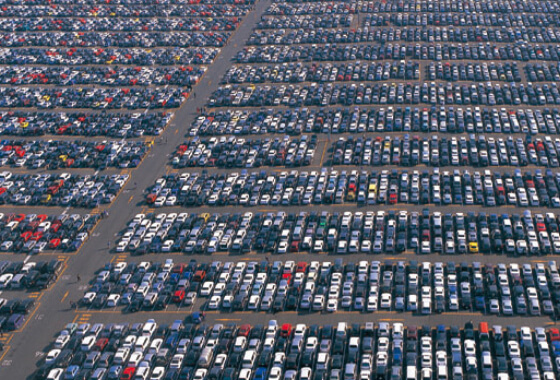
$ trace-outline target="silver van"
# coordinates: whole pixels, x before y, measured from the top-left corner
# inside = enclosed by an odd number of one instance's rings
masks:
[[[198,359],[197,365],[201,368],[208,368],[210,365],[212,361],[213,357],[213,351],[211,347],[205,347],[202,351]]]

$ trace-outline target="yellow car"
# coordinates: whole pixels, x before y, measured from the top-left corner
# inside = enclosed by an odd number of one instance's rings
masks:
[[[469,245],[469,252],[472,253],[477,253],[479,252],[478,243],[476,242],[470,242]]]

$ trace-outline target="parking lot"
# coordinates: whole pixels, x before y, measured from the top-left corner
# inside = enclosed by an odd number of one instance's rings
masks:
[[[29,3],[6,2],[0,8],[0,223],[0,377],[55,380],[298,379],[554,379],[560,374],[557,325],[560,283],[556,263],[560,257],[559,103],[559,7],[554,3],[533,1],[447,2],[220,0],[109,1],[97,4],[39,0]]]

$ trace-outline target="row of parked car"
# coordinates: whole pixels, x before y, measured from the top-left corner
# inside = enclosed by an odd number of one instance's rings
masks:
[[[354,43],[377,42],[382,43],[397,42],[454,43],[492,42],[497,43],[535,42],[540,43],[555,43],[560,41],[560,34],[556,34],[553,30],[542,30],[536,27],[529,27],[522,30],[511,27],[507,29],[481,26],[457,27],[423,26],[387,27],[389,20],[383,19],[383,15],[379,15],[377,20],[366,21],[366,27],[353,31],[340,28],[316,33],[304,33],[294,30],[286,36],[286,32],[274,32],[274,36],[280,34],[287,37],[280,43],[284,44],[292,42],[297,43]],[[262,35],[267,42],[256,39],[257,45],[274,44],[276,43],[271,34],[261,32],[252,34],[255,36]],[[302,40],[294,41],[289,36],[299,34]],[[291,24],[285,28],[293,28]]]
[[[469,63],[463,64],[438,62],[438,63],[430,63],[426,68],[427,78],[430,80],[461,81],[493,81],[522,82],[522,76],[516,62],[510,63],[497,63],[492,62],[489,64],[485,62],[481,64],[475,63]],[[529,70],[532,67],[526,64],[525,69],[527,74],[527,78],[531,82],[550,80],[556,80],[551,76],[540,76],[532,75]],[[537,66],[542,67],[542,65]]]
[[[36,67],[24,67],[5,67],[0,70],[0,84],[16,86],[35,85],[43,85],[47,84],[61,86],[86,85],[100,85],[109,87],[120,86],[163,86],[167,85],[186,86],[196,84],[205,71],[206,67],[163,67],[159,68],[139,67],[123,67],[114,69],[109,67]]]
[[[309,165],[314,157],[317,144],[317,135],[304,135],[299,138],[291,138],[287,136],[282,137],[247,140],[243,138],[231,137],[211,138],[207,139],[195,137],[179,145],[172,159],[173,166],[178,168],[191,167],[230,167],[245,168],[258,167],[266,165],[273,166],[302,166]]]
[[[94,7],[84,4],[69,4],[61,3],[55,8],[37,4],[35,1],[33,5],[13,5],[3,10],[0,14],[5,17],[13,16],[26,17],[45,17],[49,16],[60,17],[91,17],[93,13],[99,17],[173,17],[221,17],[225,16],[229,17],[246,15],[248,9],[248,5],[253,1],[241,1],[229,4],[223,1],[218,2],[214,4],[203,3],[191,4],[187,2],[176,1],[168,4],[165,8],[158,8],[143,4],[139,4],[133,1],[119,1],[118,4],[109,3],[105,4],[99,4]]]
[[[10,331],[19,328],[15,322],[19,319],[25,322],[25,315],[30,313],[33,309],[36,303],[34,298],[21,299],[17,298],[8,300],[0,297],[0,331]],[[45,279],[50,276],[47,272],[46,276],[42,276],[41,280],[42,284]]]
[[[37,136],[47,135],[102,136],[125,138],[140,137],[144,135],[157,135],[161,134],[174,114],[170,112],[126,113],[113,112],[109,115],[104,110],[99,113],[83,112],[41,112],[19,111],[0,112],[0,135]]]
[[[560,299],[560,277],[555,263],[520,266],[516,264],[482,265],[478,262],[471,264],[412,262],[384,263],[363,261],[345,264],[338,258],[334,264],[330,261],[297,262],[289,261],[235,263],[215,261],[211,264],[177,263],[168,260],[165,264],[144,262],[137,264],[107,264],[97,275],[81,301],[81,305],[90,308],[124,308],[129,311],[164,309],[172,305],[192,307],[199,296],[206,300],[202,306],[205,310],[281,312],[288,310],[303,312],[335,312],[340,309],[364,312],[388,311],[392,310],[426,314],[464,310],[506,315],[549,315],[555,318],[560,309],[554,306]],[[16,281],[12,273],[0,275],[0,286],[6,288]]]
[[[330,212],[270,213],[183,213],[138,214],[128,224],[116,246],[116,252],[131,252],[137,255],[149,252],[166,252],[205,253],[228,252],[233,253],[264,252],[280,253],[295,252],[329,252],[338,254],[367,253],[398,253],[408,250],[422,254],[437,253],[445,254],[488,253],[504,253],[512,255],[560,254],[560,229],[557,215],[551,213],[534,215],[528,210],[521,214],[452,213],[430,212],[426,209],[421,212],[393,211],[328,213]]]
[[[110,167],[125,168],[134,168],[140,163],[147,153],[149,145],[143,142],[123,141],[93,141],[45,140],[1,140],[0,145],[0,166],[23,167],[30,169],[36,169],[45,168],[49,169],[70,168],[94,168],[100,170]]]
[[[412,83],[338,84],[329,83],[325,84],[314,82],[308,85],[247,86],[234,84],[222,86],[212,94],[209,100],[209,105],[216,107],[238,107],[287,106],[293,107],[310,106],[321,106],[365,104],[417,104],[421,103],[435,105],[487,105],[491,106],[504,105],[549,105],[560,104],[560,93],[555,82],[548,84],[492,84],[491,82],[474,84],[431,83]]]
[[[275,29],[288,28],[292,29],[307,28],[325,28],[350,27],[354,19],[353,15],[333,14],[307,15],[276,15],[272,17],[267,16],[263,16],[257,24],[255,29]]]
[[[550,81],[560,79],[560,73],[558,65],[546,64],[528,64],[524,67],[528,80],[533,82],[540,81]]]
[[[8,47],[13,48],[20,47],[59,47],[63,46],[68,48],[108,46],[117,46],[123,48],[145,47],[145,48],[168,47],[180,47],[184,48],[195,47],[223,47],[230,36],[232,32],[214,31],[209,33],[203,32],[168,32],[164,33],[154,32],[139,32],[117,33],[110,32],[90,33],[79,32],[80,39],[75,39],[75,32],[49,32],[48,34],[37,32],[31,32],[23,34],[19,33],[0,33],[0,47]]]
[[[463,327],[439,325],[435,327],[410,325],[405,327],[402,323],[370,322],[349,324],[343,321],[333,325],[280,324],[272,319],[265,325],[233,324],[195,325],[190,317],[172,322],[171,326],[149,319],[145,323],[83,324],[70,323],[62,330],[41,359],[41,365],[34,375],[36,379],[60,380],[64,378],[101,380],[133,379],[142,380],[201,380],[205,379],[274,380],[372,379],[409,380],[447,379],[462,380],[555,379],[559,370],[560,338],[557,328],[502,326],[482,322],[476,327],[471,321]]]
[[[168,17],[228,17],[243,16],[247,13],[250,2],[245,1],[239,4],[179,4],[179,2],[170,3],[164,8],[155,7],[144,4],[139,4],[135,2],[119,2],[119,4],[107,3],[93,6],[84,4],[69,4],[61,2],[55,7],[37,4],[35,1],[33,4],[10,4],[10,6],[0,10],[0,16],[5,17],[27,17],[31,18],[42,17],[120,17],[141,18]]]
[[[453,27],[478,26],[501,27],[518,27],[528,31],[533,27],[552,27],[559,24],[560,20],[558,16],[557,12],[537,12],[533,14],[519,13],[517,14],[513,12],[504,14],[497,16],[496,11],[487,10],[476,13],[465,12],[464,10],[456,10],[439,13],[431,11],[421,13],[409,10],[402,12],[389,12],[385,11],[373,12],[365,16],[365,25],[378,26],[393,25],[401,27],[406,26],[426,26],[431,25],[442,27],[449,26]]]
[[[126,18],[104,17],[87,17],[73,18],[69,17],[51,18],[34,17],[30,18],[11,17],[9,18],[3,18],[0,22],[0,30],[4,32],[51,31],[61,31],[84,32],[88,31],[103,32],[109,31],[114,32],[145,31],[161,32],[180,31],[188,32],[193,31],[197,32],[212,31],[235,30],[239,22],[239,17],[234,17],[230,18],[224,17],[192,17],[170,18]]]
[[[435,135],[430,139],[406,134],[401,137],[340,137],[330,148],[332,165],[394,165],[408,167],[422,165],[438,167],[455,166],[471,166],[475,167],[498,166],[521,166],[534,165],[554,168],[559,167],[560,139],[547,136],[543,138],[527,139],[509,137],[505,139],[482,136],[439,138]],[[177,149],[172,159],[172,165],[179,168],[196,166],[209,167],[229,167],[246,168],[267,166],[298,166],[309,165],[315,154],[317,135],[302,135],[301,139],[279,138],[280,137],[250,140],[233,136],[207,139],[195,137],[181,144]]]
[[[216,57],[220,49],[211,47],[197,47],[168,49],[164,48],[144,49],[140,47],[131,48],[123,47],[109,47],[105,48],[95,47],[78,49],[74,47],[68,48],[54,47],[50,48],[44,47],[0,48],[0,63],[7,65],[27,65],[31,64],[52,65],[90,65],[94,64],[135,65],[141,65],[145,66],[158,65],[166,66],[171,65],[210,65]]]
[[[246,47],[235,56],[236,63],[277,63],[301,61],[332,61],[365,60],[419,60],[442,61],[458,60],[487,61],[550,61],[557,62],[560,56],[560,46],[554,45],[537,45],[520,43],[512,44],[486,44],[481,43],[469,45],[464,44],[434,43],[400,44],[402,43],[372,44],[316,44],[309,46],[300,45],[286,46]]]
[[[445,13],[454,12],[459,12],[469,14],[472,12],[491,13],[499,14],[504,17],[512,13],[522,15],[525,13],[548,14],[547,13],[555,14],[559,12],[557,4],[543,3],[535,0],[531,0],[521,3],[508,0],[492,0],[482,4],[475,1],[469,0],[459,4],[442,1],[436,1],[432,3],[428,3],[414,0],[398,1],[389,0],[381,3],[364,3],[360,4],[360,12],[366,13],[409,12],[423,13],[430,12],[441,12]]]
[[[253,65],[235,66],[228,70],[221,83],[288,83],[312,81],[317,82],[354,81],[378,81],[390,79],[419,79],[419,64],[402,62],[394,64],[388,63],[369,63],[330,64],[305,64],[298,62],[272,66]]]
[[[227,4],[236,6],[239,5],[241,6],[253,4],[254,0],[218,0],[210,2],[207,0],[173,0],[172,4],[168,4],[170,8],[174,5],[182,7],[191,7],[202,6],[206,4],[219,5]],[[107,5],[111,6],[125,5],[128,9],[135,9],[135,7],[145,7],[150,8],[149,5],[145,5],[139,4],[133,0],[116,0]],[[49,0],[32,0],[27,4],[30,6],[50,6]],[[17,6],[22,4],[12,0],[7,0],[5,4],[15,5]],[[162,9],[151,7],[150,11],[155,12],[159,11],[164,13],[166,8]],[[100,4],[97,6],[107,6],[104,4]],[[72,6],[76,6],[74,3]]]
[[[0,261],[0,289],[4,290],[39,289],[44,289],[54,282],[63,269],[64,265],[62,261],[55,260],[49,261],[30,262],[26,263],[22,262]],[[21,300],[17,299],[12,299],[8,300],[0,297],[0,314],[13,314]],[[24,305],[30,304],[34,303],[23,302]],[[0,328],[4,325],[0,322]]]
[[[560,114],[557,108],[530,109],[526,108],[509,109],[503,108],[469,107],[390,107],[374,108],[361,107],[347,108],[311,108],[280,110],[276,109],[258,110],[220,110],[210,115],[196,118],[189,131],[190,136],[217,135],[231,134],[240,135],[278,133],[292,135],[304,133],[320,132],[326,134],[405,131],[410,132],[469,133],[521,133],[535,135],[539,133],[554,135],[560,133]]]
[[[157,179],[155,185],[147,189],[146,202],[157,207],[182,205],[187,206],[204,205],[213,206],[236,205],[250,206],[271,205],[276,206],[355,203],[362,205],[407,203],[413,204],[460,205],[482,205],[492,207],[509,204],[524,207],[560,207],[559,189],[560,185],[560,173],[555,174],[549,169],[545,172],[538,169],[533,172],[522,172],[518,168],[511,173],[492,172],[488,169],[483,172],[466,170],[442,171],[437,168],[432,172],[427,170],[410,172],[394,170],[371,171],[343,170],[300,172],[296,171],[275,173],[259,172],[234,172],[220,175],[195,173],[176,174]]]
[[[100,218],[100,214],[88,214],[84,215],[74,214],[47,215],[43,214],[21,214],[9,213],[0,215],[0,250],[6,252],[20,252],[36,254],[44,251],[59,250],[70,252],[75,251],[87,240],[89,234]]]
[[[121,109],[125,108],[133,110],[140,109],[179,108],[189,95],[189,88],[163,87],[151,88],[137,88],[139,87],[113,89],[92,87],[88,88],[68,87],[18,87],[13,88],[9,87],[0,87],[0,107],[12,108],[23,108],[34,107],[42,109],[49,108],[61,108],[80,109],[84,108],[99,109]]]
[[[559,167],[558,156],[560,152],[560,139],[554,139],[549,136],[543,138],[527,139],[509,137],[505,139],[501,138],[487,137],[483,135],[463,137],[440,137],[434,134],[431,139],[426,137],[412,136],[406,134],[401,137],[396,136],[358,137],[351,136],[339,138],[332,146],[332,165],[391,165],[408,166],[425,165],[438,167],[467,165],[476,167],[495,166],[523,166],[532,165],[550,167]]]
[[[311,14],[316,15],[333,14],[355,14],[360,4],[357,2],[334,2],[330,3],[314,2],[297,2],[299,3],[289,2],[279,2],[271,4],[265,11],[265,15],[298,15]]]
[[[99,175],[81,175],[65,173],[59,174],[15,174],[9,171],[2,171],[0,175],[0,204],[25,205],[74,206],[92,208],[104,203],[111,203],[129,179],[129,174]]]

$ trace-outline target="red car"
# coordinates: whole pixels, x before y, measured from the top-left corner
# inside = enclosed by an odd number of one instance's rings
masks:
[[[297,265],[296,269],[296,273],[304,273],[306,272],[307,264],[306,262],[299,262]]]
[[[135,367],[127,367],[123,372],[121,375],[120,380],[132,380],[134,376],[136,369]]]
[[[238,332],[238,336],[243,336],[248,337],[251,330],[251,325],[247,324],[244,324],[240,326]]]
[[[20,235],[20,238],[23,239],[24,242],[26,242],[32,237],[33,233],[30,231],[26,231]]]
[[[49,246],[50,249],[55,249],[60,245],[61,241],[59,238],[53,238],[55,239],[51,239],[48,246]]]
[[[186,266],[186,265],[182,263],[180,264],[176,264],[173,268],[172,273],[175,273],[182,274]]]
[[[549,331],[550,340],[553,341],[560,341],[560,330],[557,328],[550,328]]]
[[[94,346],[95,349],[99,351],[103,351],[108,343],[108,339],[106,338],[101,338],[99,339],[98,339]]]
[[[280,333],[280,337],[281,336],[285,338],[288,338],[291,334],[292,329],[292,325],[288,323],[286,323],[282,325]]]
[[[185,296],[185,290],[181,289],[174,292],[173,297],[173,302],[178,303],[182,302]]]

